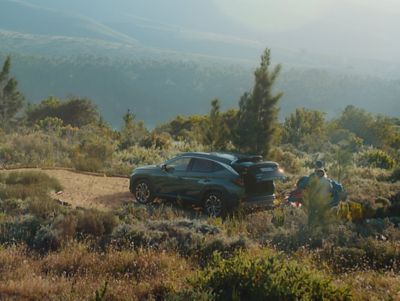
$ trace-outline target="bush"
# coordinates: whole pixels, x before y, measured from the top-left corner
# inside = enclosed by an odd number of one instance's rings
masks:
[[[34,242],[37,233],[41,226],[40,220],[38,218],[31,215],[25,215],[15,220],[8,222],[0,224],[0,243],[3,244],[10,245],[14,244],[25,243],[30,246],[32,246]]]
[[[277,148],[272,151],[271,156],[271,160],[273,160],[279,163],[282,168],[286,171],[292,174],[296,174],[300,172],[302,167],[303,167],[303,163],[299,157],[295,154],[289,151],[282,150],[281,148]]]
[[[59,236],[50,226],[42,226],[38,231],[35,236],[33,242],[33,248],[37,250],[45,253],[50,251],[54,251],[58,250],[61,246],[62,242]]]
[[[400,167],[398,167],[394,169],[390,177],[390,181],[395,182],[400,181]]]
[[[347,288],[339,287],[335,286],[331,280],[323,277],[315,271],[312,271],[294,262],[285,260],[275,255],[268,254],[254,257],[245,253],[240,253],[229,259],[223,259],[220,255],[216,254],[212,263],[203,271],[198,274],[191,282],[195,289],[206,290],[212,291],[215,295],[215,300],[324,300],[352,300]]]
[[[394,167],[396,162],[395,161],[389,154],[382,150],[372,149],[361,154],[358,160],[358,164],[361,166],[366,167],[374,167],[384,169],[390,169]]]
[[[335,272],[343,273],[345,272],[349,272],[360,269],[364,269],[368,266],[365,250],[359,248],[353,247],[340,247],[326,246],[320,253],[321,258],[331,266]]]
[[[235,237],[227,238],[223,236],[217,228],[204,223],[185,220],[176,220],[167,222],[151,221],[144,224],[133,225],[121,224],[114,231],[111,237],[110,243],[115,247],[119,249],[129,248],[138,249],[144,248],[147,249],[176,251],[181,255],[187,257],[192,257],[198,260],[201,264],[205,264],[211,257],[214,251],[219,251],[223,256],[228,256],[235,251],[248,248],[248,242],[244,239]]]
[[[75,168],[79,170],[93,172],[97,172],[102,171],[111,164],[114,151],[114,147],[110,142],[106,140],[97,139],[93,139],[88,141],[83,141],[76,151],[73,157],[74,161]]]
[[[42,198],[48,198],[48,193],[51,191],[58,191],[62,190],[62,187],[58,180],[42,172],[32,171],[26,171],[22,172],[11,172],[1,179],[0,180],[0,199],[13,199]]]
[[[118,221],[116,217],[113,213],[109,212],[104,212],[93,209],[85,210],[78,213],[78,217],[76,229],[77,232],[83,235],[101,236],[111,234],[118,223]]]
[[[28,204],[28,209],[29,213],[35,216],[45,219],[56,216],[60,211],[60,205],[54,200],[48,197],[43,197],[41,198],[37,198],[29,199]]]

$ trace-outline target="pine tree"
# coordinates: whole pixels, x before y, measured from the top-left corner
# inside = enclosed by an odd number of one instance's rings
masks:
[[[221,115],[220,108],[220,103],[218,99],[214,99],[211,103],[211,109],[209,114],[209,118],[207,128],[205,132],[205,144],[209,145],[211,151],[221,150],[225,149],[227,136],[226,138],[226,132],[224,122]]]
[[[10,77],[11,62],[11,58],[8,56],[6,59],[2,69],[0,73],[0,127],[4,129],[9,129],[14,121],[17,114],[23,106],[24,97],[17,89],[18,84],[15,78]]]
[[[273,94],[273,87],[282,66],[278,65],[270,72],[270,50],[266,49],[261,57],[261,63],[255,72],[255,83],[251,92],[243,95],[239,103],[239,118],[236,143],[240,151],[257,154],[267,155],[269,152],[274,141],[277,123],[278,111],[277,103],[283,94],[281,93]]]

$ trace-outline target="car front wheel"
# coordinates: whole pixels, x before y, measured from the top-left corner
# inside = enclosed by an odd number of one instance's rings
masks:
[[[147,204],[152,202],[154,198],[153,192],[150,185],[147,181],[144,180],[140,180],[135,184],[134,193],[136,200],[141,204]]]
[[[223,214],[224,206],[222,197],[222,193],[218,192],[209,192],[211,193],[207,193],[203,203],[205,213],[209,216],[212,217],[219,217]]]

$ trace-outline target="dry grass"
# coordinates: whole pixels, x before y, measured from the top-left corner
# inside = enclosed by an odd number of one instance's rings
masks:
[[[380,300],[400,300],[400,276],[397,274],[389,272],[383,273],[372,271],[363,271],[339,275],[337,282],[346,285],[351,288],[352,294],[355,300],[375,301]]]
[[[182,289],[186,284],[186,279],[193,271],[192,266],[184,259],[176,255],[164,252],[142,251],[134,252],[109,250],[105,253],[90,252],[86,245],[73,243],[59,252],[49,254],[43,257],[27,254],[23,248],[0,249],[0,266],[1,270],[0,293],[0,300],[53,300],[57,299],[66,300],[81,300],[94,299],[96,290],[100,290],[107,281],[106,300],[141,300],[151,298],[164,297],[168,294]]]

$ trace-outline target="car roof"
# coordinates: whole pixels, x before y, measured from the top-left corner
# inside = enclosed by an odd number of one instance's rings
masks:
[[[189,152],[185,153],[182,153],[177,156],[181,156],[194,157],[208,159],[212,160],[226,164],[231,164],[240,158],[238,158],[238,157],[233,154],[228,153],[216,152],[211,153],[201,152]]]

